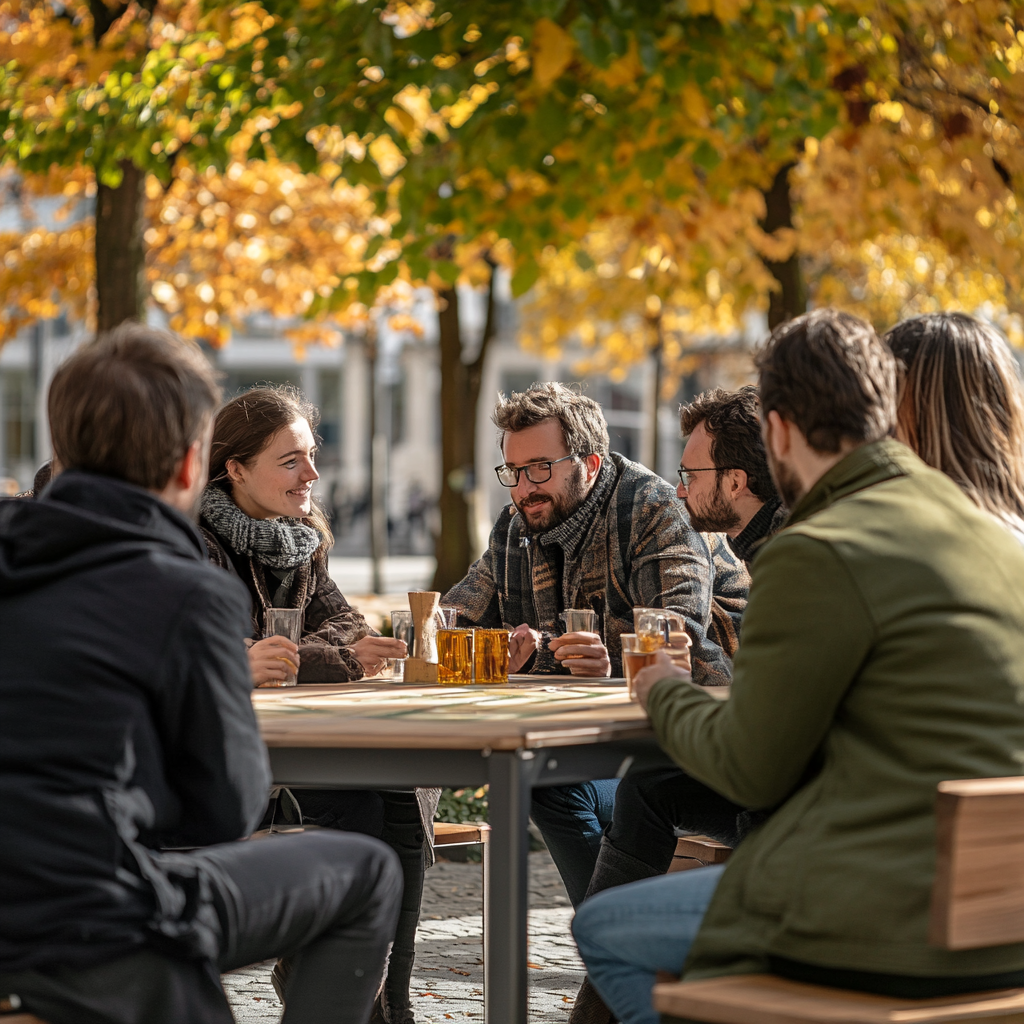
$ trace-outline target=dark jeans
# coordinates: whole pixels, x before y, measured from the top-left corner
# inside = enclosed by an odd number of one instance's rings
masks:
[[[272,840],[223,844],[188,854],[204,863],[220,928],[220,947],[216,964],[177,958],[148,949],[94,967],[0,974],[0,997],[17,994],[25,1011],[34,1013],[53,1024],[233,1024],[217,974],[274,957],[291,957],[284,1024],[365,1024],[370,1014],[399,911],[403,887],[397,857],[385,844],[366,836],[329,832],[277,836]]]
[[[676,767],[666,767],[629,772],[623,779],[616,796],[612,822],[607,831],[608,839],[615,848],[643,862],[659,873],[667,871],[671,864],[676,844],[676,831],[704,835],[730,846],[736,847],[753,827],[768,818],[768,812],[751,812],[732,802]]]
[[[577,907],[584,899],[597,859],[604,830],[611,823],[619,779],[609,779],[565,786],[536,789],[532,793],[531,816],[542,836],[562,879],[573,907]]]
[[[734,847],[754,826],[767,818],[767,812],[751,812],[730,801],[675,767],[631,771],[621,780],[607,780],[534,791],[531,814],[547,845],[574,907],[583,902],[596,866],[602,831],[617,850],[626,853],[661,873],[669,870],[676,845],[676,830],[707,836]]]

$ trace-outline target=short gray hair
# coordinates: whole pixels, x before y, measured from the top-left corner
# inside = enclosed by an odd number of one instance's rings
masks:
[[[504,434],[518,432],[552,418],[557,419],[561,426],[568,453],[580,455],[597,454],[603,457],[608,455],[610,443],[606,421],[599,403],[582,395],[579,384],[571,387],[558,382],[534,383],[525,392],[514,392],[508,399],[501,395],[492,415],[492,421],[499,430],[498,445],[503,449]]]

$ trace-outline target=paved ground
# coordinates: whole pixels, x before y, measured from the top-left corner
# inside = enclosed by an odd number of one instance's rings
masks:
[[[413,1000],[418,1024],[440,1024],[483,1020],[482,991],[483,987],[481,902],[482,898],[482,871],[480,865],[440,862],[427,872],[422,918],[417,937],[417,960],[413,980]],[[568,928],[573,911],[547,851],[530,854],[530,1024],[564,1024],[584,973]],[[238,1024],[267,1024],[279,1021],[281,1008],[268,979],[272,962],[238,971],[223,978]]]

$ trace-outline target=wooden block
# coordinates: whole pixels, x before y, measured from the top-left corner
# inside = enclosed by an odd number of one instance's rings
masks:
[[[405,662],[403,679],[405,683],[417,682],[435,684],[437,683],[437,664],[427,662],[422,659],[409,657]]]
[[[941,782],[937,800],[937,864],[932,896],[929,943],[949,949],[981,948],[1024,941],[1024,777]]]
[[[48,1024],[45,1021],[31,1014],[17,1014],[13,1015],[1,1014],[0,1019],[5,1024]]]
[[[1021,1023],[1024,1019],[1024,988],[922,1000],[905,1000],[804,984],[769,975],[748,975],[657,985],[653,992],[654,1008],[663,1014],[714,1024],[871,1024],[940,1024],[970,1020],[983,1020]]]
[[[435,847],[465,845],[489,842],[490,826],[484,823],[455,823],[435,822],[433,828]]]
[[[678,837],[674,858],[694,859],[704,866],[725,863],[728,859],[732,852],[732,848],[702,835]]]

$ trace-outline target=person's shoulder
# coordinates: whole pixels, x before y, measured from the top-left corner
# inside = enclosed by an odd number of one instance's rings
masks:
[[[608,461],[616,475],[614,487],[619,502],[626,500],[635,505],[645,506],[658,511],[664,510],[672,514],[678,514],[683,507],[676,494],[676,489],[663,478],[645,466],[630,460],[618,453],[612,451],[608,457]]]

